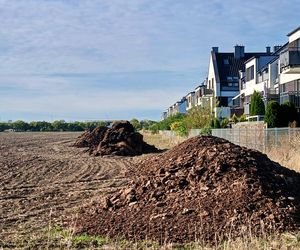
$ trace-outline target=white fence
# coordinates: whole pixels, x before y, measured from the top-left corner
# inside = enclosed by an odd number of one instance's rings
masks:
[[[218,129],[212,129],[212,135],[218,137],[226,139],[235,144],[258,150],[263,152],[267,152],[271,148],[279,148],[285,145],[289,145],[290,143],[300,141],[300,128],[271,128],[267,129],[257,128],[248,128],[240,127],[242,128]],[[171,137],[178,137],[174,131],[160,131],[159,133],[166,136]],[[189,131],[188,138],[199,135],[201,130],[197,129],[193,129]]]
[[[250,148],[256,149],[260,151],[265,152],[271,148],[279,148],[290,143],[295,141],[300,140],[300,128],[275,128],[263,129],[241,128],[235,128],[231,129],[212,129],[212,135],[215,136],[226,139],[233,143]]]

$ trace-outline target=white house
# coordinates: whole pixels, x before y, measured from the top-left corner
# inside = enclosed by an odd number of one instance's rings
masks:
[[[187,111],[193,107],[195,106],[195,92],[193,91],[191,92],[190,92],[185,96],[186,100],[186,109]]]
[[[240,72],[241,77],[240,93],[233,99],[240,98],[240,104],[244,109],[244,113],[249,116],[250,110],[250,104],[251,96],[255,90],[263,96],[265,101],[269,100],[275,93],[275,89],[276,81],[278,81],[278,55],[275,54],[271,55],[254,56],[245,62],[245,72]]]
[[[255,56],[270,55],[269,46],[266,52],[261,52],[245,53],[245,46],[236,45],[234,48],[234,52],[219,52],[218,47],[213,47],[211,51],[209,62],[209,67],[207,81],[207,88],[212,90],[213,94],[210,100],[210,104],[213,108],[217,99],[217,106],[214,111],[216,117],[221,117],[221,118],[230,116],[234,112],[234,107],[233,98],[238,95],[240,91],[239,86],[239,72],[240,70],[244,71],[244,63],[249,59]]]
[[[288,43],[285,49],[280,53],[279,62],[280,70],[279,81],[279,85],[280,103],[284,103],[285,101],[289,101],[294,103],[300,113],[300,27],[293,31],[288,34]]]

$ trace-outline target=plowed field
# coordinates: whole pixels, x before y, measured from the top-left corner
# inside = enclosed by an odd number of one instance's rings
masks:
[[[71,147],[80,133],[0,133],[0,242],[12,242],[17,238],[31,236],[52,225],[56,225],[61,223],[62,214],[69,214],[77,208],[105,194],[114,192],[124,186],[127,182],[125,175],[126,171],[130,169],[131,164],[137,158],[113,157],[92,157],[81,149]]]

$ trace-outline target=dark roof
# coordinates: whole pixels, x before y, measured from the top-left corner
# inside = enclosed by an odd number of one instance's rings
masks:
[[[286,35],[289,36],[300,30],[300,26],[291,32]]]
[[[258,56],[269,55],[265,52],[261,53],[245,53],[243,58],[239,59],[238,59],[234,57],[234,53],[216,53],[216,59],[219,75],[220,81],[227,81],[227,77],[229,76],[234,77],[239,77],[239,70],[245,71],[245,67],[244,63],[249,59],[255,56]],[[229,62],[229,64],[224,64],[224,59],[227,59]]]

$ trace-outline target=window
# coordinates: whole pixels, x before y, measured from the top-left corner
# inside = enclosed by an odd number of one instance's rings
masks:
[[[224,59],[224,65],[229,65],[229,60],[228,59]]]
[[[233,81],[233,77],[229,76],[227,76],[227,81]]]
[[[231,83],[228,83],[229,88],[230,87],[233,86],[233,83],[229,82]]]
[[[212,89],[214,89],[214,79],[213,77],[211,81],[212,83]]]
[[[254,79],[254,65],[246,69],[246,81],[250,81],[250,80]]]
[[[239,86],[239,84],[240,83],[236,82],[235,81],[234,86],[238,87],[236,86]]]
[[[235,81],[238,81],[239,79],[239,77],[233,77],[234,82]]]

